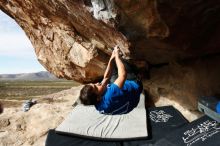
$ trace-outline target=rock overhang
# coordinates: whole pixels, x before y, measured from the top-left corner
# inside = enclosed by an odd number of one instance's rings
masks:
[[[137,1],[131,0],[122,1],[112,0],[98,0],[50,1],[35,1],[31,0],[19,1],[14,1],[0,0],[0,9],[13,18],[22,28],[31,41],[34,47],[40,63],[49,71],[59,77],[63,78],[72,79],[81,82],[88,82],[98,80],[103,74],[113,47],[118,44],[123,53],[126,57],[136,61],[142,60],[154,64],[166,63],[179,60],[211,54],[220,53],[219,44],[220,40],[219,33],[220,3],[218,0],[208,1],[201,0],[193,1],[188,0],[186,1],[180,0],[176,1],[172,0],[141,0]]]

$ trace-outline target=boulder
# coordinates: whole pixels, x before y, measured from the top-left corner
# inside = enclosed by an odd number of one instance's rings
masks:
[[[219,53],[220,37],[219,38],[220,30],[219,24],[220,12],[220,1],[216,0],[209,1],[203,0],[131,0],[125,0],[121,1],[115,0],[75,0],[71,1],[63,0],[58,0],[54,1],[48,0],[41,1],[27,0],[18,1],[4,0],[0,0],[0,9],[10,16],[22,27],[34,47],[39,61],[46,69],[60,78],[72,79],[82,83],[95,81],[101,78],[104,72],[109,57],[114,46],[118,45],[121,49],[125,58],[131,60],[148,62],[151,64],[159,64],[164,63]]]

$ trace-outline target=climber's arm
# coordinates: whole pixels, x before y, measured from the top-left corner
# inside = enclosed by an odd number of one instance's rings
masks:
[[[115,53],[115,57],[116,65],[118,69],[118,77],[115,81],[114,84],[115,84],[120,88],[122,88],[127,77],[127,73],[124,65],[122,61],[119,56],[119,48],[117,48],[119,47],[115,48],[114,53]]]
[[[110,58],[106,69],[103,77],[102,84],[106,84],[106,86],[109,81],[111,77],[113,68],[113,62],[114,64],[115,55],[113,51],[112,54]]]

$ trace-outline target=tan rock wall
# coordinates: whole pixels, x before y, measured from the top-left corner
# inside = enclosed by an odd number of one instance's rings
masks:
[[[130,58],[136,61],[143,60],[155,64],[163,63],[220,52],[219,48],[220,36],[219,20],[220,14],[220,2],[217,0],[208,1],[202,0],[190,1],[192,0],[125,0],[121,1],[115,0],[74,0],[70,1],[66,0],[59,0],[55,1],[47,0],[0,0],[0,9],[13,18],[23,29],[32,42],[39,61],[47,70],[61,78],[73,79],[80,82],[87,82],[94,81],[100,78],[105,70],[106,64],[111,53],[111,48],[118,44],[126,58]]]
[[[34,48],[39,61],[47,70],[61,78],[72,79],[82,83],[94,81],[98,80],[103,74],[113,47],[118,44],[125,56],[137,62],[137,66],[141,64],[140,61],[146,61],[153,65],[164,63],[170,64],[159,68],[154,67],[150,72],[150,80],[144,80],[144,86],[151,96],[156,106],[169,105],[173,105],[182,112],[185,117],[191,121],[197,118],[197,100],[199,96],[208,96],[220,92],[220,70],[219,68],[220,60],[218,56],[220,43],[220,0],[102,0],[12,0],[0,0],[0,9],[13,18],[22,28],[30,40]],[[73,92],[70,96],[65,97],[65,102],[38,104],[34,106],[27,114],[22,113],[19,108],[11,109],[7,109],[0,115],[7,126],[3,128],[4,132],[1,132],[0,145],[44,145],[47,129],[56,127],[63,119],[71,109]],[[206,55],[211,55],[207,58],[199,58]],[[51,119],[54,123],[48,122],[48,119]],[[45,125],[39,125],[39,123],[45,123]],[[75,91],[80,91],[78,87]],[[7,125],[8,120],[11,124]]]

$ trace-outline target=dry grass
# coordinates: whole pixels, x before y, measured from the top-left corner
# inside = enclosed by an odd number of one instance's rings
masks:
[[[42,96],[58,92],[66,89],[70,89],[71,87],[80,85],[79,83],[71,81],[65,81],[61,80],[63,81],[0,81],[0,101],[3,103],[4,107],[17,107],[22,105],[23,100],[34,99],[32,98],[36,99],[42,97]]]

